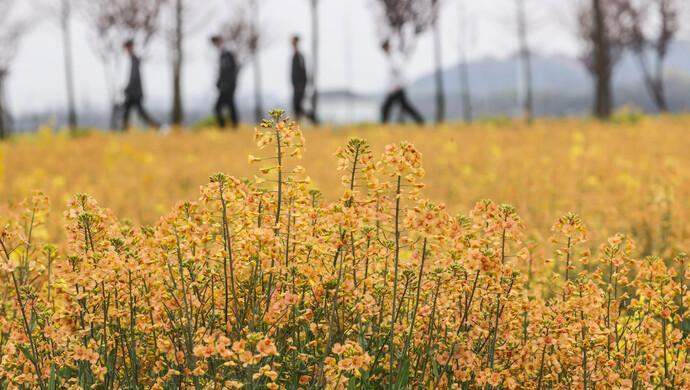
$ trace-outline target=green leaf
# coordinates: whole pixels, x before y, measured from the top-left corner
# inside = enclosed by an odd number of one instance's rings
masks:
[[[24,355],[24,356],[32,362],[35,363],[36,361],[31,353],[25,345],[18,345],[18,347],[20,350]]]
[[[56,366],[52,365],[51,366],[49,381],[48,386],[48,390],[57,390],[57,376],[56,372],[55,367]]]
[[[396,382],[395,389],[401,389],[409,387],[409,361],[407,358],[403,358],[402,363],[398,371],[398,374]]]
[[[35,312],[33,311],[32,310],[30,321],[28,325],[29,325],[29,330],[32,334],[36,326],[38,320]]]

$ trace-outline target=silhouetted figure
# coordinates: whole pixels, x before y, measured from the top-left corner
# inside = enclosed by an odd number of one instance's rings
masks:
[[[123,107],[123,130],[129,129],[129,121],[130,111],[134,108],[138,111],[139,115],[150,127],[159,128],[160,126],[145,110],[142,104],[144,96],[140,68],[140,60],[134,51],[134,44],[133,40],[127,40],[123,46],[128,55],[130,56],[131,64],[130,74],[128,83],[124,91],[125,99]]]
[[[233,128],[237,128],[239,121],[239,116],[235,101],[235,95],[238,67],[233,53],[226,49],[224,45],[223,38],[218,35],[211,37],[211,43],[220,51],[220,61],[218,78],[216,84],[219,94],[214,108],[217,122],[220,127],[225,127],[225,120],[223,114],[223,109],[226,108],[230,111],[230,116]]]
[[[318,123],[313,111],[307,112],[303,106],[308,79],[304,56],[302,54],[299,50],[300,37],[296,35],[293,36],[291,41],[294,53],[292,58],[291,67],[291,75],[293,90],[293,109],[296,121],[299,121],[303,115],[309,118],[313,123]]]
[[[382,49],[388,58],[389,62],[390,72],[389,90],[382,106],[381,114],[383,123],[388,123],[391,109],[395,104],[399,104],[404,114],[406,112],[419,124],[423,124],[424,120],[420,113],[413,107],[407,98],[405,91],[405,83],[403,70],[404,64],[404,60],[401,53],[394,52],[389,41],[385,41],[382,45]]]

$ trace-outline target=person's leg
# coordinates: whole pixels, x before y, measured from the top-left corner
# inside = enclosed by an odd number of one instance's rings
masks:
[[[305,111],[304,114],[314,125],[318,125],[319,123],[319,121],[316,115],[315,105],[314,107],[313,105],[309,111]]]
[[[304,114],[314,125],[318,125],[319,123],[319,121],[314,110],[310,110]]]
[[[126,98],[123,105],[122,118],[122,127],[121,131],[127,131],[129,128],[129,122],[130,114],[133,103],[131,99],[127,98]]]
[[[381,113],[381,119],[382,123],[388,123],[390,116],[390,112],[393,105],[398,99],[399,94],[396,90],[396,92],[392,92],[387,95],[382,106]]]
[[[214,108],[217,124],[220,128],[224,128],[225,126],[225,122],[222,111],[224,98],[224,94],[221,92],[218,97],[215,104]]]
[[[303,109],[304,89],[300,88],[295,88],[293,92],[293,108],[295,119],[296,121],[300,121],[304,113]]]
[[[423,124],[424,120],[422,116],[412,105],[407,98],[406,94],[403,89],[400,92],[400,101],[402,109],[411,115],[417,124]]]
[[[235,100],[235,91],[233,90],[230,95],[227,103],[228,103],[230,111],[232,125],[235,129],[238,127],[240,120]]]
[[[157,121],[154,120],[148,113],[143,106],[142,101],[138,100],[135,104],[138,111],[139,115],[148,125],[149,126],[155,128],[159,128],[160,126]]]

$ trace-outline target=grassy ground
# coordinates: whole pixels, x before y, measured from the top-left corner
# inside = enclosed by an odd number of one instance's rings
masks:
[[[367,138],[376,155],[389,143],[405,139],[414,143],[423,154],[426,184],[425,195],[434,200],[444,202],[455,212],[467,212],[479,199],[488,198],[515,206],[528,227],[529,234],[539,241],[547,236],[554,220],[568,211],[580,212],[596,242],[614,232],[632,232],[645,252],[673,244],[684,245],[687,231],[680,223],[687,214],[687,201],[690,190],[690,139],[687,135],[690,117],[649,118],[610,124],[581,120],[542,120],[531,126],[514,123],[487,123],[472,125],[445,125],[438,128],[390,127],[369,126],[309,129],[305,131],[306,147],[303,164],[314,183],[330,200],[340,192],[340,177],[333,174],[336,163],[333,153],[351,137]],[[59,219],[68,198],[76,192],[88,193],[119,215],[141,223],[153,223],[177,202],[197,197],[199,186],[206,183],[210,174],[220,171],[238,177],[254,176],[256,167],[247,163],[247,155],[259,153],[253,143],[253,129],[246,128],[236,132],[203,131],[199,132],[181,131],[165,135],[149,132],[122,134],[91,133],[76,138],[44,132],[37,136],[19,137],[2,145],[3,165],[0,197],[15,202],[35,190],[42,190],[51,198],[55,212],[52,218]]]

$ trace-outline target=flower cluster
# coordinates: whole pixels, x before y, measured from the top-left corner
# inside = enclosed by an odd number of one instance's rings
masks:
[[[58,247],[45,244],[44,223],[48,202],[41,194],[0,214],[0,388],[75,389],[345,388],[582,389],[607,388],[690,388],[690,329],[687,261],[683,253],[636,258],[634,242],[628,235],[614,235],[593,252],[586,247],[588,236],[584,222],[575,213],[562,216],[553,227],[554,258],[547,260],[536,254],[515,208],[482,199],[468,215],[452,215],[444,205],[421,198],[423,171],[421,154],[410,142],[388,145],[378,158],[365,140],[354,139],[336,153],[344,194],[333,202],[325,202],[296,161],[303,153],[304,141],[298,126],[276,110],[257,132],[256,145],[270,155],[248,159],[260,167],[255,179],[241,179],[214,173],[196,201],[182,202],[153,226],[138,226],[118,218],[87,195],[74,196],[65,215],[66,241]],[[556,276],[533,272],[533,265],[552,261]]]

